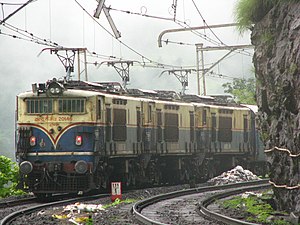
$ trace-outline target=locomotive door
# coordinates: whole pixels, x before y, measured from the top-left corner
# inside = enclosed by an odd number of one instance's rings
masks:
[[[211,113],[211,141],[212,147],[209,149],[214,149],[212,150],[217,151],[217,141],[216,143],[217,139],[217,122],[216,113]]]
[[[157,153],[162,153],[164,152],[163,139],[163,126],[162,128],[163,124],[162,113],[161,109],[157,109],[156,111],[156,115],[157,123],[156,122],[157,128],[157,133],[156,137],[157,143]]]
[[[243,150],[250,151],[249,136],[249,123],[248,116],[249,115],[245,114],[243,116]]]
[[[195,116],[193,111],[191,111],[189,112],[190,124],[190,138],[189,149],[191,153],[192,149],[195,149],[194,146],[195,137],[194,139],[195,123]]]
[[[136,122],[137,126],[136,133],[136,143],[137,141],[136,147],[136,151],[135,148],[134,149],[134,151],[138,152],[136,153],[138,154],[142,152],[142,120],[141,111],[140,107],[137,107],[136,110]]]
[[[105,127],[103,126],[99,126],[100,123],[101,125],[104,121],[103,114],[103,108],[102,103],[103,101],[101,97],[98,97],[96,107],[96,120],[98,125],[96,126],[95,131],[95,147],[94,145],[95,152],[97,152],[102,156],[106,154],[105,149]]]
[[[143,102],[143,116],[144,114],[143,122],[143,126],[144,126],[142,138],[144,145],[144,153],[151,153],[151,150],[156,149],[155,146],[156,143],[154,133],[154,113],[155,103],[153,102]]]
[[[106,123],[105,129],[105,133],[106,149],[106,155],[109,152],[111,156],[113,149],[112,142],[112,124],[111,113],[111,109],[109,105],[107,105],[106,108],[106,118],[105,125]]]
[[[197,126],[196,133],[197,151],[200,152],[205,152],[209,149],[210,139],[209,130],[210,118],[206,115],[208,114],[210,109],[208,107],[204,107],[198,108],[197,106],[196,111],[197,119],[196,117]]]

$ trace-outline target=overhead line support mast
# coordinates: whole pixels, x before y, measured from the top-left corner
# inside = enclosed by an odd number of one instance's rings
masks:
[[[209,47],[203,47],[203,43],[197,43],[196,46],[197,75],[197,83],[198,95],[201,95],[201,84],[200,80],[202,76],[203,86],[203,95],[206,95],[206,87],[205,74],[208,72],[219,63],[229,55],[229,54],[238,49],[249,48],[253,48],[253,46],[251,45],[240,45],[226,46],[228,45]],[[171,29],[161,32],[158,38],[158,46],[162,48],[162,38],[164,34],[168,33],[177,32],[188,31],[205,29],[210,28],[221,28],[228,27],[237,26],[237,23],[230,23],[228,24],[220,24],[207,26],[193,27],[187,28]],[[204,51],[211,51],[213,50],[226,50],[230,51],[226,54],[220,59],[210,67],[207,69],[204,68]],[[202,71],[201,76],[200,78],[200,71]]]
[[[198,95],[201,95],[200,89],[201,83],[200,81],[202,77],[203,89],[203,95],[206,95],[206,86],[205,75],[213,68],[233,52],[238,49],[249,48],[253,48],[253,46],[251,45],[240,45],[224,46],[209,47],[211,46],[203,47],[202,43],[198,44],[196,44],[196,52],[197,66],[196,64],[197,70],[197,79],[198,91]],[[228,50],[229,52],[227,53],[213,64],[213,65],[206,69],[204,67],[204,51],[213,51],[215,50]],[[201,72],[201,77],[200,74],[200,70]],[[201,69],[200,67],[201,64]]]

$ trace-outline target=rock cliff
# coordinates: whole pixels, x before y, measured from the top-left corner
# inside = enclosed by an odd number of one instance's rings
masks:
[[[256,72],[257,82],[257,100],[259,108],[258,118],[261,129],[262,137],[266,147],[267,158],[270,165],[270,179],[273,183],[274,187],[275,202],[279,210],[283,210],[300,213],[300,3],[285,3],[274,7],[257,23],[253,26],[251,39],[255,49],[253,60]]]

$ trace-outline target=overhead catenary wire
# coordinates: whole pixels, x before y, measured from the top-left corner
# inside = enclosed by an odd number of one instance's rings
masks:
[[[196,35],[212,44],[214,44],[218,46],[221,46],[221,44],[213,39],[209,37],[205,34],[203,34],[196,30],[192,30],[189,32],[191,32]],[[174,22],[178,25],[182,27],[183,28],[193,28],[184,21],[176,20]]]
[[[22,2],[18,3],[4,2],[0,2],[1,5],[22,5],[25,3],[20,3]]]
[[[6,35],[15,38],[22,39],[27,41],[31,41],[36,43],[54,47],[58,45],[57,44],[52,42],[45,39],[41,39],[35,36],[35,38],[32,33],[29,33],[26,31],[19,29],[13,26],[7,28],[10,29],[20,34],[21,36],[14,35],[8,34],[1,32],[2,35]],[[143,55],[125,43],[121,41],[119,41],[122,45],[126,47],[133,52],[141,57],[144,62],[144,58],[145,59],[152,63],[156,64],[161,65],[161,63],[158,63]],[[111,33],[97,21],[87,12],[77,0],[74,1],[81,7],[84,12],[88,14],[91,18],[109,34],[113,37],[114,37],[112,33]],[[35,1],[37,0],[30,0],[25,3],[21,4],[23,8],[24,7],[31,2]],[[166,65],[164,66],[173,67],[177,67],[179,66],[171,65]],[[49,17],[51,17],[51,13],[50,9],[49,10]],[[51,36],[51,27],[50,29],[50,38]],[[51,24],[51,18],[49,18],[50,22]],[[20,30],[23,32],[25,33],[20,33]],[[14,12],[16,12],[21,8],[21,6],[19,9]],[[50,8],[50,1],[49,2],[49,7]],[[4,20],[0,22],[4,23]],[[5,4],[7,3],[2,3]]]
[[[191,46],[195,47],[195,44],[188,43],[182,42],[172,41],[168,39],[164,40],[161,41],[164,42],[166,45],[170,43],[172,44],[183,45],[187,46]]]
[[[26,38],[15,35],[14,35],[7,33],[4,32],[0,30],[0,35],[7,36],[15,39],[19,39],[25,41],[27,41],[42,45],[46,46],[57,47],[57,46],[50,45],[48,42],[44,42],[37,39],[32,39],[34,38],[29,39],[27,38],[26,40]]]
[[[18,34],[19,35],[6,33],[1,30],[0,35],[8,36],[13,38],[31,42],[42,45],[52,47],[59,47],[63,48],[63,45],[57,44],[57,43],[47,39],[41,38],[26,30],[19,28],[8,23],[6,23],[2,25],[9,30],[10,30]],[[91,53],[90,56],[100,58],[107,59],[111,60],[112,59],[116,60],[117,59],[121,60],[122,58],[120,57],[104,55],[96,54],[98,53],[94,52],[88,51]],[[154,67],[163,68],[167,67],[170,68],[176,67],[176,66],[158,63],[150,60],[149,63],[155,64],[152,66]],[[147,57],[142,57],[142,62],[144,63],[145,62],[143,59]],[[156,64],[157,66],[154,65]]]
[[[4,15],[3,16],[3,20],[0,21],[0,25],[1,25],[7,21],[5,20],[7,20],[14,15],[19,11],[25,7],[29,4],[37,0],[28,0],[27,2],[22,4],[19,8],[14,11],[6,17],[4,19]],[[2,7],[3,13],[4,14],[4,11]]]
[[[215,78],[221,79],[232,80],[237,79],[237,77],[235,77],[219,73],[216,73],[213,71],[210,72],[205,74],[206,77]],[[193,72],[192,73],[196,74],[197,70],[195,69],[191,71]]]
[[[191,28],[190,27],[186,22],[180,21],[180,20],[167,17],[165,17],[150,15],[145,13],[131,12],[133,11],[118,9],[109,7],[110,10],[114,10],[115,11],[132,15],[140,16],[154,19],[170,21],[174,22],[178,25],[184,28],[187,27]],[[213,44],[220,45],[220,43],[197,31],[191,31],[191,32],[209,42]]]
[[[50,47],[54,47],[56,48],[58,47],[63,48],[64,46],[50,40],[45,39],[39,37],[28,31],[17,27],[7,23],[6,24],[5,22],[4,27],[18,34],[19,35],[6,33],[1,30],[0,35],[2,35],[10,37],[15,39],[19,39],[25,41],[27,41],[46,46]],[[110,55],[99,54],[94,51],[91,51],[87,50],[87,53],[88,51],[90,57],[98,58],[106,60],[123,60],[123,58]],[[140,61],[140,65],[143,65],[143,67],[160,68],[170,68],[170,65],[166,66],[166,64],[150,62],[150,61],[146,63],[142,57],[142,61]],[[93,64],[95,65],[100,64],[97,62],[89,63],[89,64]]]
[[[167,17],[163,17],[159,16],[151,15],[141,12],[142,13],[137,12],[133,12],[129,10],[116,9],[116,8],[109,7],[110,10],[113,10],[118,12],[125,13],[131,15],[133,15],[145,17],[153,19],[163,20],[175,22],[175,23],[183,28],[192,28],[184,21]],[[215,40],[209,37],[205,34],[203,34],[196,30],[192,30],[189,32],[191,32],[197,36],[210,43],[217,46],[227,46],[220,39],[212,30],[206,22],[205,23],[205,24],[218,40],[218,41]],[[183,45],[186,45],[195,46],[195,44],[180,42],[179,42],[168,40],[163,41],[167,44],[168,43]],[[234,50],[240,54],[252,57],[254,55],[244,50]],[[200,12],[199,10],[200,16],[204,19]]]
[[[173,21],[173,18],[168,17],[164,17],[152,15],[147,14],[142,12],[138,13],[139,12],[133,12],[129,10],[125,10],[113,8],[111,6],[107,8],[110,10],[111,10],[124,13],[134,15],[145,17],[149,18],[162,20]]]
[[[2,19],[4,20],[4,15],[5,17],[4,12],[4,8],[3,4],[1,4],[1,8],[3,17]]]
[[[47,0],[50,2],[48,2],[49,6],[49,37],[51,41],[52,35],[52,12],[51,7],[52,9],[51,0]]]
[[[4,25],[2,26],[16,33],[21,36],[19,36],[10,34],[7,36],[9,36],[20,39],[33,42],[51,47],[64,47],[54,42],[50,41],[52,40],[46,40],[48,39],[41,38],[28,31],[17,27],[6,22],[6,23],[1,25]],[[2,30],[1,33],[1,34],[5,34]]]
[[[10,28],[14,31],[18,33],[20,33],[20,31],[24,32],[28,35],[25,35],[26,38],[15,35],[5,33],[1,31],[0,34],[12,37],[12,38],[26,40],[24,41],[29,41],[34,43],[51,47],[63,47],[63,46],[45,39],[41,38],[38,37],[29,32],[16,27],[12,25],[6,23],[5,25]],[[94,52],[92,52],[88,50],[87,51],[90,57],[99,58],[99,59],[108,60],[125,60],[121,57],[117,57],[112,55],[107,55],[99,54],[93,51]],[[139,61],[138,66],[141,66],[145,68],[156,68],[161,69],[170,68],[165,66],[165,64],[157,63],[159,64],[153,64],[153,62],[151,62]],[[209,73],[207,73],[207,76],[216,78],[229,79],[235,79],[235,77],[228,76],[223,74],[219,74],[215,73],[213,71]],[[181,69],[192,69],[193,73],[196,72],[195,66],[180,66]],[[98,62],[97,61],[93,62],[87,62],[87,64],[92,64],[96,66],[100,64],[102,62]],[[208,64],[206,66],[210,65],[212,64]]]
[[[220,43],[221,45],[225,45],[223,41],[219,38],[209,26],[204,18],[201,13],[199,9],[194,1],[195,0],[192,0],[193,3],[196,9],[203,21],[203,22],[211,32],[217,39]]]
[[[26,30],[21,29],[7,23],[5,23],[4,27],[18,34],[19,35],[6,33],[0,30],[0,35],[2,35],[21,40],[26,41],[45,46],[57,48],[57,47],[62,48],[64,48],[64,46],[52,41],[45,39],[41,38]],[[97,58],[105,60],[124,60],[124,58],[111,55],[109,55],[99,54],[94,51],[91,51],[87,50],[87,53],[88,51],[90,57]],[[139,61],[139,65],[143,67],[152,68],[170,68],[170,65],[168,65],[160,63],[156,63],[152,61],[146,62],[145,62],[142,57],[142,61]],[[97,65],[102,62],[91,62],[87,64],[92,64]],[[183,67],[179,66],[177,67],[181,68]]]
[[[1,32],[0,34],[7,36],[9,36],[16,39],[20,39],[38,44],[47,46],[52,47],[62,47],[64,46],[60,45],[55,42],[51,41],[51,30],[50,33],[50,40],[41,38],[27,31],[27,25],[25,30],[16,27],[7,23],[4,23],[3,26],[12,31],[17,33],[19,35],[9,34],[2,31]],[[150,59],[129,46],[125,43],[119,40],[116,40],[120,43],[120,47],[122,45],[128,48],[135,53],[141,57],[140,65],[139,66],[155,68],[178,68],[183,69],[188,67],[184,66],[178,66],[160,63]],[[123,60],[123,57],[117,57],[112,55],[108,55],[98,54],[94,51],[89,55],[92,57],[109,60]],[[75,0],[75,2],[79,4],[81,7],[84,13],[86,13],[93,19],[94,23],[99,25],[108,33],[115,39],[113,34],[111,33],[107,30],[96,20]],[[175,20],[179,23],[188,25],[187,24],[178,20]],[[51,8],[49,11],[49,16],[51,17]],[[191,45],[192,47],[192,44],[184,43],[180,43],[182,44]],[[168,20],[173,20],[173,18],[169,18]],[[93,64],[97,63],[98,62],[94,62]],[[51,24],[51,18],[50,19],[49,18]],[[49,1],[49,6],[50,4],[50,0]],[[160,17],[156,17],[157,19]],[[171,43],[171,41],[168,42]]]
[[[94,21],[106,32],[122,45],[137,55],[143,59],[141,60],[146,60],[154,64],[161,65],[162,63],[157,62],[145,56],[124,42],[116,38],[115,38],[114,34],[113,34],[109,31],[102,25],[89,13],[87,11],[77,0],[74,0],[81,9]],[[174,65],[166,64],[162,64],[166,67],[173,68],[180,68],[182,67]]]
[[[195,47],[195,44],[188,43],[184,42],[173,41],[168,39],[164,40],[160,40],[163,42],[167,45],[168,44],[175,44],[179,45],[188,46]],[[239,54],[243,54],[243,55],[252,57],[254,55],[252,54],[251,54],[243,49],[238,51],[241,51],[239,52],[237,51],[236,53],[235,51],[234,55]],[[228,58],[233,57],[233,55],[229,56],[228,57]]]

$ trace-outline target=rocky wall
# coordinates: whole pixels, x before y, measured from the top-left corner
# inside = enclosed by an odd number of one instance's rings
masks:
[[[299,167],[300,151],[300,49],[300,3],[290,3],[286,4],[278,5],[270,10],[266,16],[259,22],[253,26],[251,39],[255,49],[253,60],[256,72],[257,84],[257,100],[259,108],[258,118],[261,129],[262,137],[265,144],[268,162],[270,163],[270,179],[273,183],[274,187],[275,202],[279,210],[283,210],[300,213],[300,171]]]

